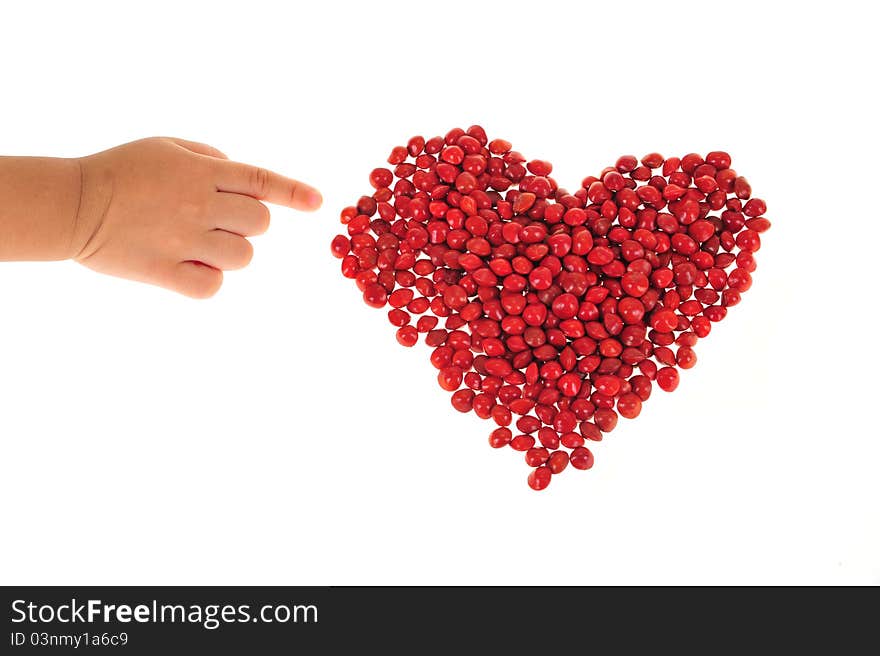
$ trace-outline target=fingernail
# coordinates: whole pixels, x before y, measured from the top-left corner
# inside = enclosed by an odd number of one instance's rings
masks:
[[[316,209],[320,207],[322,203],[322,197],[320,193],[315,190],[308,191],[307,200],[308,203],[311,208]]]

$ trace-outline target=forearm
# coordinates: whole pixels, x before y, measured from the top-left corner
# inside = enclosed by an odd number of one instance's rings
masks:
[[[25,260],[61,260],[74,256],[74,242],[81,187],[81,174],[78,160],[42,157],[0,157],[0,261]]]

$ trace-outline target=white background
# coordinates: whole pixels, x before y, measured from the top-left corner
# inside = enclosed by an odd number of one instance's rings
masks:
[[[0,264],[0,582],[10,584],[880,583],[876,325],[878,239],[876,25],[857,3],[735,3],[410,3],[142,3],[7,3],[0,24],[0,153],[78,156],[149,135],[172,135],[211,143],[231,155],[313,183],[324,192],[325,208],[311,216],[279,208],[250,268],[231,274],[215,299],[195,302],[159,289],[97,275],[73,263]],[[412,134],[431,136],[474,122],[530,157],[552,160],[556,179],[570,190],[624,153],[680,155],[725,148],[767,206],[774,227],[764,237],[753,288],[697,348],[699,362],[671,396],[656,390],[637,421],[625,421],[594,449],[597,465],[589,472],[568,470],[540,494],[528,489],[522,454],[487,447],[488,422],[452,411],[423,347],[398,347],[384,313],[368,308],[328,251],[340,208],[369,190],[367,173]]]

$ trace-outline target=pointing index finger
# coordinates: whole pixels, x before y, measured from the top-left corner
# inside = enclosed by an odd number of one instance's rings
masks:
[[[242,194],[264,201],[293,208],[299,210],[310,211],[318,209],[322,202],[321,194],[314,188],[302,182],[284,176],[264,168],[232,161],[220,163],[217,184],[218,191]]]

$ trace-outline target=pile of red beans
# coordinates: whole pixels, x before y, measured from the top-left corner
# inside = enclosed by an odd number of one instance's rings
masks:
[[[414,346],[422,333],[441,387],[452,393],[452,407],[493,421],[497,426],[488,437],[491,447],[520,450],[531,469],[527,483],[535,490],[545,489],[553,476],[567,468],[590,469],[594,460],[586,442],[598,441],[617,425],[618,417],[635,418],[655,386],[670,393],[679,385],[679,371],[696,365],[695,346],[751,286],[760,234],[769,228],[764,200],[752,197],[749,183],[732,169],[730,155],[720,151],[666,158],[654,152],[643,157],[623,156],[596,176],[587,176],[574,194],[556,185],[549,161],[527,160],[503,139],[490,140],[480,126],[427,139],[417,136],[392,150],[386,167],[374,169],[368,178],[375,191],[340,213],[348,234],[335,236],[330,247],[345,277],[354,279],[368,306],[384,308],[402,346]]]

